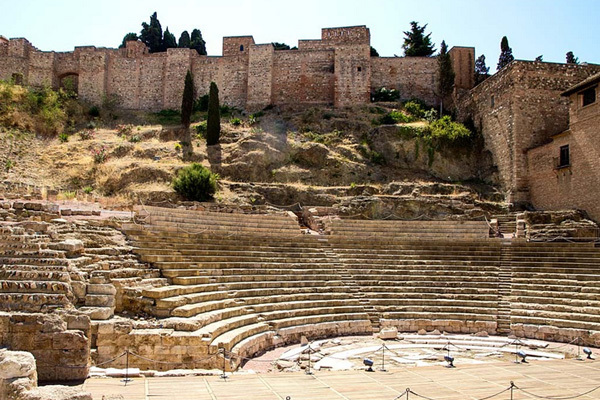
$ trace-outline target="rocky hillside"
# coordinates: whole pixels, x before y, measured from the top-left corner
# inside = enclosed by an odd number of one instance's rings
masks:
[[[193,159],[221,175],[220,189],[215,200],[242,204],[315,205],[344,208],[371,210],[382,209],[408,216],[464,213],[464,202],[468,209],[498,209],[504,197],[494,189],[495,175],[490,154],[484,151],[481,139],[474,134],[467,138],[450,139],[436,136],[426,119],[413,116],[396,102],[351,109],[314,108],[297,112],[274,109],[248,116],[234,111],[222,119],[221,144],[207,147],[202,136],[202,122],[192,125]],[[154,202],[179,200],[170,185],[175,172],[190,162],[183,160],[181,140],[184,136],[180,127],[156,124],[137,116],[136,124],[120,125],[112,129],[87,127],[54,137],[42,136],[4,128],[0,145],[0,157],[3,164],[2,180],[18,181],[54,189],[59,197],[70,198],[78,195],[109,196],[128,202]],[[481,200],[490,204],[479,207]]]

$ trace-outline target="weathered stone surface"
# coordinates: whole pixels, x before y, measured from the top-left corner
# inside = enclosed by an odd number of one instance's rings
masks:
[[[379,338],[386,340],[392,340],[397,338],[398,334],[398,329],[395,327],[384,327],[386,328],[382,328],[379,334]]]

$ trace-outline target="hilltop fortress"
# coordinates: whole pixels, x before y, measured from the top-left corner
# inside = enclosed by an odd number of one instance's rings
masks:
[[[68,80],[83,100],[99,105],[108,96],[115,96],[123,109],[155,111],[180,108],[185,74],[192,70],[197,96],[207,94],[211,80],[218,84],[222,103],[251,111],[259,110],[271,105],[300,107],[323,106],[347,107],[370,103],[370,93],[381,87],[398,89],[401,99],[419,98],[433,105],[440,103],[437,95],[438,67],[435,57],[370,57],[370,30],[365,26],[322,29],[321,40],[299,40],[297,50],[275,51],[272,44],[255,44],[252,36],[227,37],[223,38],[223,56],[199,56],[195,50],[172,48],[166,52],[150,54],[142,42],[130,42],[122,49],[78,47],[72,52],[41,52],[25,39],[0,39],[0,78],[34,86],[47,85],[58,88]],[[474,88],[474,47],[452,47],[450,53],[456,77],[454,94],[457,114],[462,121],[470,120],[482,134],[499,172],[498,176],[510,203],[527,204],[546,208],[577,207],[586,209],[594,219],[600,219],[600,210],[594,188],[600,187],[593,170],[585,167],[578,172],[571,169],[571,161],[598,158],[595,146],[574,146],[584,154],[574,159],[565,158],[567,146],[549,145],[555,136],[569,131],[569,114],[577,117],[580,108],[585,107],[586,118],[599,119],[596,82],[580,90],[596,90],[585,98],[595,102],[583,104],[583,92],[565,92],[600,71],[600,65],[587,64],[583,65],[522,61],[515,61]],[[589,123],[583,135],[594,143]],[[543,150],[530,151],[544,145]]]
[[[435,91],[437,76],[436,58],[420,57],[370,57],[370,32],[366,26],[323,29],[321,40],[299,40],[297,50],[275,51],[272,44],[255,44],[252,36],[227,37],[223,38],[223,56],[199,56],[195,50],[172,48],[166,52],[150,54],[142,42],[128,42],[126,48],[116,49],[89,47],[76,47],[74,52],[40,52],[25,39],[13,39],[0,43],[0,79],[15,79],[30,85],[48,85],[59,88],[68,77],[76,86],[80,99],[99,104],[105,95],[117,95],[122,108],[140,110],[159,110],[180,107],[185,75],[188,69],[193,72],[197,95],[207,94],[210,82],[215,81],[219,87],[221,101],[231,106],[251,110],[261,109],[269,105],[333,105],[340,107],[369,103],[371,90],[381,87],[393,87],[399,90],[403,98],[417,97],[433,104],[437,102]],[[457,87],[468,89],[473,87],[474,48],[455,48],[450,51],[457,77]]]

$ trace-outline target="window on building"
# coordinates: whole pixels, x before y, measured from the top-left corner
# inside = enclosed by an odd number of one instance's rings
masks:
[[[592,87],[582,92],[582,106],[586,106],[591,104],[595,102],[596,100],[596,87]]]
[[[242,45],[240,45],[240,51],[243,52],[244,50],[244,46]]]
[[[362,71],[362,67],[360,65],[358,68],[357,66],[357,71],[360,72]]]
[[[569,145],[565,145],[560,147],[560,152],[559,163],[558,168],[569,166],[570,164],[570,158]]]

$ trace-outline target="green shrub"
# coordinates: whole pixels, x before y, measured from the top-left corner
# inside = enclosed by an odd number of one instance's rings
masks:
[[[178,171],[177,175],[173,181],[173,188],[177,193],[187,200],[194,201],[206,201],[212,198],[217,190],[218,175],[214,174],[209,170],[197,163],[194,163]]]
[[[434,109],[432,108],[427,111],[424,112],[423,119],[424,119],[430,123],[431,123],[438,119],[438,112]]]
[[[68,134],[63,132],[59,134],[58,138],[61,143],[65,143],[68,142],[69,138],[69,136]]]
[[[132,143],[137,143],[141,141],[141,137],[138,135],[136,134],[129,137],[128,141]]]
[[[80,130],[79,135],[81,140],[89,140],[94,138],[95,133],[93,130],[89,129],[86,129],[81,131]]]
[[[100,108],[97,106],[95,105],[91,107],[90,108],[88,111],[88,115],[91,117],[96,118],[100,116]]]
[[[104,163],[108,158],[108,149],[104,145],[97,149],[93,149],[91,152],[95,163]]]
[[[468,138],[472,135],[471,131],[462,124],[457,122],[453,122],[449,116],[445,116],[433,122],[429,126],[432,138],[449,140],[450,141],[455,141]]]
[[[91,194],[93,191],[93,187],[91,186],[87,186],[83,188],[83,192],[87,194]]]
[[[196,125],[195,128],[196,132],[199,137],[203,139],[206,139],[207,125],[207,121],[203,121]]]
[[[413,122],[416,118],[403,113],[404,112],[394,110],[382,116],[380,120],[380,124],[388,125],[400,123],[406,123]]]
[[[237,118],[231,118],[229,122],[233,125],[236,126],[240,126],[242,122],[241,119],[236,117]]]
[[[399,91],[395,89],[388,89],[383,87],[377,89],[372,93],[371,98],[371,102],[390,102],[399,100],[400,95]]]
[[[426,112],[421,103],[412,100],[405,103],[404,102],[404,107],[407,112],[413,116],[420,119],[424,118],[424,116],[425,112]]]
[[[156,118],[158,123],[162,125],[179,125],[181,121],[181,115],[180,111],[171,109],[165,109],[153,114]]]
[[[204,112],[208,111],[209,96],[210,95],[206,94],[202,96],[195,100],[194,105],[194,109],[192,109],[196,112]]]

